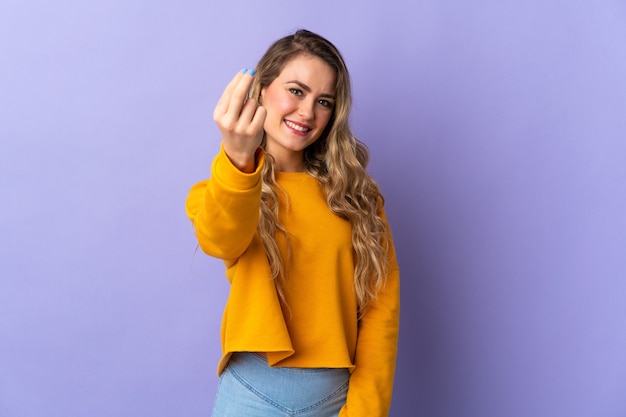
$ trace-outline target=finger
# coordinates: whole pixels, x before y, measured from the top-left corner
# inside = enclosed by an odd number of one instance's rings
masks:
[[[262,106],[258,106],[255,111],[254,115],[250,124],[251,128],[255,130],[256,131],[262,131],[264,127],[264,123],[266,118],[267,113],[266,109]]]
[[[246,100],[254,78],[255,70],[250,70],[241,76],[233,89],[228,105],[228,110],[225,112],[233,118],[238,118],[239,115]]]
[[[242,109],[240,114],[239,121],[245,124],[249,124],[252,120],[259,105],[257,100],[253,98],[248,98],[245,102]]]
[[[224,90],[221,96],[218,101],[214,110],[214,119],[226,113],[229,107],[230,102],[233,91],[243,77],[246,70],[245,69],[238,72],[229,83]]]

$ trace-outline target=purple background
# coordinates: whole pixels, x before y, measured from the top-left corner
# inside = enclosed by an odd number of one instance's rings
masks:
[[[184,212],[185,195],[194,182],[206,177],[220,140],[210,114],[223,88],[237,70],[254,65],[270,42],[303,26],[327,36],[342,50],[353,75],[355,106],[352,119],[354,130],[372,149],[371,171],[384,190],[402,272],[402,319],[397,378],[391,416],[431,417],[626,416],[626,9],[625,2],[409,0],[366,5],[354,0],[226,2],[194,1],[81,1],[3,0],[0,11],[0,417],[79,416],[209,416],[216,384],[215,369],[219,353],[219,324],[227,290],[222,264],[197,252],[193,234]]]

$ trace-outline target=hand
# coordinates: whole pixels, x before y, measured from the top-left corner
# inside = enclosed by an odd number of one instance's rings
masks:
[[[256,169],[255,162],[256,151],[262,140],[264,132],[263,127],[266,115],[266,111],[255,98],[247,98],[248,92],[253,81],[254,71],[240,71],[232,80],[225,89],[216,106],[213,115],[215,121],[222,135],[224,149],[231,162],[243,172],[252,172]]]

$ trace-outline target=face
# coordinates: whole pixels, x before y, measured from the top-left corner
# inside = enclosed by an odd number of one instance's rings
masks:
[[[274,157],[278,168],[283,165],[287,168],[301,169],[304,149],[316,141],[325,129],[332,115],[335,104],[335,85],[336,77],[335,72],[329,65],[319,58],[305,55],[301,55],[294,58],[287,63],[277,78],[268,86],[261,90],[261,103],[267,112],[264,128],[266,135],[266,151]]]

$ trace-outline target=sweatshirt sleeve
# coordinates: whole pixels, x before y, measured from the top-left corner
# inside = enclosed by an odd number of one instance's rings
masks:
[[[186,212],[194,227],[199,245],[206,254],[225,260],[233,260],[238,258],[248,247],[256,231],[259,215],[261,188],[261,171],[264,161],[264,154],[260,147],[257,153],[257,167],[254,173],[243,173],[232,164],[225,152],[222,145],[221,150],[212,163],[212,169],[211,178],[200,182],[194,185],[189,192],[186,201]]]
[[[360,320],[355,362],[355,368],[351,376],[349,386],[346,403],[339,413],[339,417],[387,417],[390,408],[394,378],[399,327],[400,301],[400,291],[399,270],[390,234],[389,241],[389,270],[386,282],[379,292],[376,300]]]

